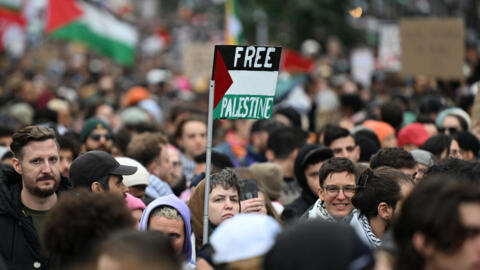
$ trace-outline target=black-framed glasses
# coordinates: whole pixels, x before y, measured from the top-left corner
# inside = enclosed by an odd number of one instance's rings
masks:
[[[99,140],[100,142],[101,137],[105,138],[106,141],[107,139],[107,141],[112,139],[112,135],[108,134],[99,134],[92,133],[89,137],[93,140],[98,142]]]
[[[329,196],[334,197],[338,195],[340,191],[341,190],[346,197],[350,197],[354,196],[356,191],[357,187],[353,185],[348,185],[341,187],[334,185],[326,185],[324,189]]]

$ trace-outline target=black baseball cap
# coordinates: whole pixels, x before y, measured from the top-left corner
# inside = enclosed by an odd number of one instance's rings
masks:
[[[102,180],[111,175],[132,175],[137,171],[137,167],[132,166],[122,165],[107,152],[94,150],[96,151],[90,151],[83,154],[76,158],[72,163],[70,169],[70,179],[75,187],[90,187],[93,182]]]

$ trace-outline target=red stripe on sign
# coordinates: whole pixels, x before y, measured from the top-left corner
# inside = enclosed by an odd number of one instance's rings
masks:
[[[218,49],[217,51],[214,78],[215,83],[214,92],[214,108],[215,108],[224,96],[227,91],[233,83],[233,81],[230,75],[222,57]]]

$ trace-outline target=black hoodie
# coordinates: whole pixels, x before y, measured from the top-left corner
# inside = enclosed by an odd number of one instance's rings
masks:
[[[282,213],[282,220],[288,223],[297,220],[309,207],[315,203],[318,198],[318,195],[312,192],[308,184],[306,179],[305,172],[307,161],[314,157],[320,156],[323,161],[333,157],[333,152],[329,149],[327,147],[314,144],[307,144],[302,147],[299,151],[295,161],[294,167],[295,177],[299,185],[302,189],[301,196],[294,201],[290,204],[286,206]]]

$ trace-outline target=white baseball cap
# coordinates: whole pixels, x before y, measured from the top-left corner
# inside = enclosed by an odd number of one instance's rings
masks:
[[[270,216],[256,213],[250,213],[248,214],[239,214],[223,222],[213,233],[210,239],[210,242],[215,252],[213,256],[214,263],[229,263],[237,261],[256,257],[264,255],[274,244],[276,235],[282,230],[278,222]]]
[[[128,187],[138,185],[149,185],[149,173],[145,167],[137,161],[131,158],[127,157],[116,157],[115,159],[122,165],[133,166],[137,167],[137,171],[134,174],[130,175],[124,175],[123,178],[123,183]]]

